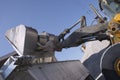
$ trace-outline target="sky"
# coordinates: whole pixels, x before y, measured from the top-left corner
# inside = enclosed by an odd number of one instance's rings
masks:
[[[22,24],[35,28],[39,33],[39,34],[44,31],[57,35],[59,35],[64,29],[68,28],[72,25],[82,16],[86,16],[88,25],[93,21],[95,16],[94,14],[89,7],[89,4],[93,4],[98,10],[98,1],[96,0],[0,0],[0,56],[2,56],[13,51],[14,51],[10,44],[8,42],[6,38],[5,40],[5,32],[9,29],[18,25]],[[72,48],[64,49],[60,52],[56,52],[56,56],[58,60],[74,60],[78,59],[80,60],[82,58],[83,54],[80,46]],[[79,28],[79,26],[76,27]]]

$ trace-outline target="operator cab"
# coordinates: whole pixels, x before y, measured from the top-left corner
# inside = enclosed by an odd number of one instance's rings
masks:
[[[99,6],[101,10],[102,12],[103,10],[103,13],[111,18],[113,18],[114,17],[116,13],[120,13],[120,0],[99,0]]]

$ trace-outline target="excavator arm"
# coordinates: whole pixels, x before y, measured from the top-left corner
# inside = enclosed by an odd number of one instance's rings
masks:
[[[86,27],[80,28],[76,30],[67,38],[62,42],[62,47],[65,48],[73,47],[81,45],[83,43],[93,40],[100,40],[100,41],[105,39],[109,39],[109,36],[107,35],[106,34],[107,27],[108,23],[107,22],[105,23],[99,24]]]

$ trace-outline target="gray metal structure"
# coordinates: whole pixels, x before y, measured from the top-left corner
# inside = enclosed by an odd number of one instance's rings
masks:
[[[81,61],[65,61],[61,62],[58,62],[46,63],[34,64],[36,65],[22,67],[22,69],[18,67],[16,67],[16,68],[6,80],[86,80],[87,78],[88,76],[89,78],[89,71],[82,65],[83,64],[79,62]]]
[[[39,35],[38,36],[38,32],[34,29],[30,27],[28,27],[24,25],[20,25],[16,27],[11,29],[6,32],[6,37],[14,49],[15,51],[10,54],[0,58],[1,61],[0,62],[4,62],[1,65],[1,76],[3,79],[4,80],[40,80],[61,80],[93,80],[93,79],[90,75],[88,70],[79,62],[81,61],[71,61],[61,62],[57,61],[54,55],[54,52],[57,51],[62,51],[60,50],[64,47],[61,45],[63,45],[59,38],[59,36],[56,36],[52,34],[46,33],[45,32]]]
[[[59,35],[58,36],[45,32],[39,35],[37,31],[37,30],[34,29],[30,27],[28,27],[24,25],[20,25],[7,31],[5,35],[8,40],[14,49],[16,53],[16,55],[9,56],[9,57],[4,63],[1,67],[1,73],[4,79],[8,79],[9,76],[13,73],[16,68],[20,66],[20,67],[27,66],[34,66],[34,64],[44,63],[48,62],[52,62],[56,61],[55,56],[54,58],[55,51],[60,51],[64,48],[73,47],[77,46],[85,42],[98,39],[98,40],[102,40],[107,38],[109,37],[105,34],[99,34],[102,32],[104,33],[106,31],[106,27],[107,23],[104,23],[96,25],[89,27],[83,27],[78,29],[71,34],[67,39],[63,39],[64,37],[68,32],[71,28],[66,30]],[[87,76],[85,76],[86,80],[93,80],[93,78],[87,78]],[[78,24],[78,22],[74,24],[76,25],[71,26],[73,27],[72,28]],[[83,68],[84,71],[84,69],[85,68],[81,66],[80,70],[81,69]],[[85,71],[85,73],[90,75],[89,73]],[[79,75],[82,75],[80,71]],[[81,79],[79,80],[83,80],[85,79]],[[101,36],[103,37],[98,37]],[[84,22],[83,20],[82,22]],[[80,65],[82,65],[81,63]]]
[[[86,59],[81,65],[80,61],[67,61],[61,62],[57,61],[54,55],[56,50],[57,51],[62,51],[63,48],[75,47],[89,41],[100,40],[98,41],[106,40],[110,40],[110,35],[106,34],[108,23],[102,16],[97,13],[97,9],[96,11],[93,6],[91,6],[93,10],[98,18],[98,20],[102,20],[103,21],[99,21],[99,24],[90,26],[91,27],[86,27],[86,21],[84,16],[79,20],[72,26],[69,28],[64,30],[61,34],[56,36],[56,35],[45,32],[38,34],[37,30],[30,27],[28,27],[24,25],[20,25],[7,31],[5,35],[9,42],[12,46],[14,48],[15,52],[6,56],[0,58],[0,79],[3,80],[95,80],[92,78],[94,77],[95,78],[97,77],[97,80],[104,80],[104,79],[100,77],[100,78],[94,74],[103,73],[106,79],[109,80],[113,80],[115,76],[112,76],[112,71],[110,70],[112,65],[112,70],[114,65],[114,64],[110,62],[114,62],[119,54],[120,51],[118,49],[120,44],[115,45],[109,49],[109,48],[104,53],[104,50],[100,52],[93,58],[94,55],[90,56],[88,61],[88,63]],[[81,27],[76,30],[69,36],[65,39],[64,38],[66,34],[70,32],[70,30],[78,24],[80,22],[82,27]],[[95,60],[98,57],[94,65],[98,64],[98,65],[95,69],[98,71],[94,72],[93,68],[89,67],[91,64],[92,66],[91,61]],[[106,5],[101,4],[105,4],[106,0],[99,0],[100,2],[101,10]],[[112,2],[114,2],[118,5],[117,9],[120,5],[118,0],[117,1],[117,2],[112,0]],[[115,56],[113,54],[113,50],[117,51]],[[101,71],[99,64],[101,61]],[[120,69],[120,67],[119,63],[117,69]],[[89,70],[89,71],[84,67],[86,66]],[[112,78],[108,78],[110,74]],[[91,74],[95,75],[93,77],[91,75]],[[111,55],[114,56],[114,57],[111,57]],[[120,78],[115,79],[119,80]],[[101,56],[103,56],[102,58],[101,60]],[[113,74],[113,75],[117,75],[115,74],[117,73]],[[109,57],[110,56],[110,58],[106,58]]]
[[[4,80],[18,80],[22,78],[23,80],[23,76],[24,76],[25,79],[24,80],[45,80],[43,79],[47,80],[43,75],[42,79],[40,78],[42,77],[37,78],[38,74],[34,74],[37,73],[42,73],[38,76],[40,76],[44,74],[45,73],[38,70],[38,67],[36,67],[36,64],[41,66],[44,65],[39,63],[43,63],[52,62],[56,61],[54,54],[55,51],[60,51],[64,48],[73,47],[77,46],[85,42],[98,39],[98,40],[102,40],[107,38],[108,36],[105,34],[98,34],[101,32],[105,33],[104,32],[106,31],[106,27],[107,23],[102,23],[104,24],[95,25],[91,27],[83,27],[78,29],[71,34],[67,39],[63,39],[66,34],[67,34],[69,29],[66,30],[61,34],[57,36],[52,34],[48,33],[45,32],[39,35],[38,34],[37,30],[34,29],[30,27],[28,27],[24,25],[20,25],[7,31],[5,37],[6,35],[6,37],[14,49],[16,53],[17,54],[8,57],[8,58],[1,67],[1,74]],[[58,73],[63,74],[65,75],[62,75],[57,74],[56,70],[62,70],[62,68],[57,66],[59,63],[55,63],[57,64],[52,66],[53,65],[48,64],[44,70],[45,72],[48,68],[49,71],[49,67],[50,66],[54,67],[55,71],[53,70],[50,71],[51,72],[53,71],[55,76],[54,77],[50,77],[49,80],[67,80],[66,78],[68,77],[65,76],[69,76],[71,75],[68,79],[69,80],[94,80],[91,76],[88,70],[80,63],[77,63],[80,65],[76,65],[75,63],[77,62],[73,62],[69,64],[65,63],[62,63],[61,66],[72,65],[74,64],[76,67],[76,69],[75,69],[71,66],[71,70],[67,67],[65,68],[66,72],[67,73],[59,71]],[[23,70],[23,72],[16,72],[16,70],[20,71]],[[73,72],[74,74],[72,78],[72,76],[71,74]],[[36,69],[36,71],[31,70],[33,69]],[[45,74],[45,75],[49,77],[48,74]],[[15,76],[15,74],[18,74],[18,76]],[[27,67],[27,70],[24,70],[24,68],[26,69]],[[70,72],[70,73],[67,72],[71,71]],[[60,78],[59,78],[60,76],[62,77]],[[103,37],[98,37],[101,36]],[[59,76],[58,78],[57,75]],[[21,75],[23,74],[25,75]],[[64,77],[65,79],[63,79]],[[80,71],[77,71],[78,70]],[[28,72],[25,72],[26,71]]]

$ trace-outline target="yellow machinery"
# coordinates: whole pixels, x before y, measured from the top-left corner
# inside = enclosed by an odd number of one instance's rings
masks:
[[[119,51],[120,45],[119,47],[120,43],[119,44],[120,40],[120,0],[99,0],[100,9],[108,16],[109,16],[110,21],[108,23],[108,28],[107,32],[110,37],[110,41],[111,39],[112,46],[109,47],[104,53],[101,60],[101,66],[102,72],[104,75],[106,79],[107,80],[120,80],[120,49]]]
[[[116,14],[113,18],[114,19],[111,19],[110,23],[109,21],[108,29],[108,33],[109,33],[112,44],[116,44],[120,42],[120,13]],[[114,64],[115,71],[116,71],[119,76],[120,76],[120,58],[116,59],[116,60]]]
[[[114,18],[110,20],[112,21],[109,22],[108,28],[108,32],[111,38],[111,42],[114,44],[120,42],[120,13],[119,13],[117,14],[116,14]]]
[[[33,66],[37,64],[38,65],[42,63],[57,61],[54,57],[55,55],[54,56],[55,51],[62,51],[63,48],[67,48],[74,47],[78,46],[86,42],[96,40],[102,41],[107,39],[110,40],[112,45],[110,45],[110,47],[106,49],[102,55],[102,58],[100,54],[101,62],[99,59],[100,64],[101,65],[96,68],[91,68],[95,70],[93,72],[89,72],[91,73],[97,73],[95,71],[101,67],[101,71],[105,78],[105,80],[120,80],[120,33],[120,0],[99,0],[100,9],[108,16],[109,16],[110,21],[108,22],[99,14],[98,14],[96,9],[91,5],[90,6],[93,10],[97,16],[96,18],[97,18],[99,24],[95,25],[92,25],[88,27],[86,27],[86,20],[84,16],[79,20],[72,26],[71,27],[64,30],[61,34],[57,35],[51,34],[52,33],[43,32],[43,33],[39,35],[36,29],[31,28],[24,25],[20,25],[7,31],[5,36],[6,36],[7,39],[11,44],[15,50],[17,55],[9,57],[6,61],[1,67],[3,78],[7,80],[18,80],[17,78],[14,79],[14,75],[16,77],[16,73],[20,73],[20,78],[22,78],[21,75],[24,73],[22,73],[18,70],[23,70],[22,68],[28,67],[32,65]],[[94,80],[86,69],[84,69],[84,66],[79,66],[80,69],[78,71],[76,67],[75,69],[75,73],[79,73],[80,75],[77,74],[77,78],[78,77],[81,79],[74,78],[69,79],[67,78],[69,80]],[[26,76],[22,76],[26,79],[23,80],[36,80],[41,79],[41,74],[39,78],[34,77],[38,74],[34,74],[34,72],[36,73],[40,73],[43,75],[44,71],[42,67],[40,66],[39,66],[38,70],[35,68],[30,68],[31,70],[28,70],[29,73],[33,75],[31,76],[36,78],[34,79]],[[65,35],[69,33],[71,29],[77,25],[79,23],[81,23],[81,27],[76,30],[72,33],[66,38],[65,39]],[[65,78],[67,76],[69,72],[65,71],[62,73],[67,72],[65,76],[64,74]],[[62,76],[60,79],[56,79],[59,80],[63,80]],[[19,72],[17,72],[13,71],[17,68],[19,69],[15,70]],[[53,77],[49,77],[50,75],[48,77],[53,80]],[[93,63],[90,57],[89,60]],[[57,72],[55,70],[55,77]],[[83,71],[79,71],[81,68]],[[88,75],[83,74],[84,71],[86,74]],[[43,70],[42,73],[39,71]],[[63,63],[61,67],[65,66],[63,65]],[[91,66],[92,64],[91,64],[87,66]],[[46,67],[46,69],[49,69],[49,68]],[[50,72],[52,71],[53,72],[52,68]],[[81,63],[77,63],[77,65],[79,64]],[[95,63],[97,63],[98,62],[93,62]],[[71,72],[70,75],[68,76],[71,76]],[[107,31],[108,35],[106,33]],[[24,71],[25,73],[27,72],[25,71]],[[73,76],[74,73],[72,73]],[[81,72],[82,74],[82,75],[80,74]],[[33,72],[31,71],[32,70],[33,70]],[[71,71],[74,72],[73,70]],[[28,75],[30,74],[25,74]],[[85,77],[83,78],[80,77]]]

